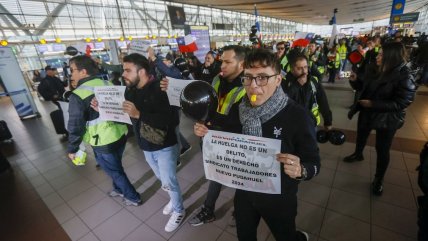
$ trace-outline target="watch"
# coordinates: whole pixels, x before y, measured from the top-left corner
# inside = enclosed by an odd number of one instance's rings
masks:
[[[301,164],[301,176],[299,177],[294,178],[297,180],[305,180],[307,177],[307,170],[304,166],[304,165]]]

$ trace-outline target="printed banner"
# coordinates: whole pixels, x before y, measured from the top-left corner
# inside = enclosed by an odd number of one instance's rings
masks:
[[[95,96],[98,102],[99,111],[101,120],[110,121],[120,122],[125,123],[132,124],[130,118],[128,114],[123,112],[122,106],[124,101],[125,101],[124,94],[126,87],[124,86],[101,86],[99,87],[95,87]]]
[[[151,43],[151,41],[149,40],[134,40],[130,43],[129,48],[129,54],[136,53],[140,54],[146,57],[147,59],[148,55],[148,48],[150,47]]]
[[[169,81],[168,85],[167,94],[169,101],[170,105],[172,105],[180,107],[180,96],[183,89],[189,84],[196,80],[189,80],[175,79],[170,77],[166,77]]]
[[[281,194],[281,171],[280,164],[276,159],[276,154],[280,153],[281,145],[280,140],[217,131],[210,130],[203,140],[203,158],[205,174],[207,179],[215,181],[229,187],[250,191],[262,193]]]

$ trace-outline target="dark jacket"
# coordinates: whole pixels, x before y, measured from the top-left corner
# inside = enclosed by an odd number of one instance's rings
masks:
[[[62,97],[65,90],[64,86],[62,82],[59,78],[56,77],[46,76],[41,82],[39,86],[38,87],[38,91],[40,94],[46,101],[56,100],[58,100],[53,98],[57,94],[58,98]]]
[[[73,93],[70,94],[69,101],[69,114],[68,131],[69,135],[68,140],[68,153],[75,153],[79,150],[79,146],[83,139],[86,129],[86,122],[99,118],[99,113],[90,107],[90,103],[94,96],[94,94],[89,96],[83,100],[80,97]],[[126,143],[126,134],[122,138],[115,142],[104,146],[93,146],[93,149],[99,152],[107,153],[114,152],[119,147]],[[82,79],[78,82],[78,86],[79,86],[86,82],[99,77],[90,77]]]
[[[214,63],[208,67],[205,67],[205,65],[202,65],[201,68],[201,72],[200,74],[201,80],[205,81],[211,84],[215,76],[220,73],[221,69],[221,64],[223,64],[219,61],[214,61]]]
[[[168,98],[166,93],[160,89],[160,82],[153,80],[140,89],[133,88],[127,91],[125,95],[126,100],[133,102],[138,110],[140,111],[140,118],[138,119],[131,118],[135,134],[140,148],[145,151],[156,151],[177,144],[177,140],[175,132],[175,129],[179,122],[178,115],[178,109],[170,106]],[[162,130],[167,132],[163,145],[157,145],[149,142],[140,136],[140,132],[141,124],[144,123],[154,128]]]
[[[331,112],[326,94],[322,86],[320,81],[316,81],[312,76],[308,75],[308,81],[303,86],[298,82],[296,77],[290,72],[288,72],[285,79],[283,79],[281,85],[284,91],[289,97],[309,111],[311,111],[312,107],[315,102],[318,104],[320,112],[324,120],[324,126],[332,126],[332,112]],[[316,90],[316,93],[314,93],[312,86],[314,86]],[[316,118],[312,115],[313,118],[316,126]]]
[[[405,117],[405,109],[413,102],[416,88],[413,76],[412,76],[408,67],[403,64],[392,70],[392,71],[381,76],[376,71],[374,65],[368,68],[363,78],[359,76],[356,81],[351,82],[352,87],[357,90],[361,90],[360,100],[364,99],[371,100],[373,106],[369,108],[365,108],[358,104],[353,107],[348,115],[351,119],[356,112],[361,111],[362,115],[360,113],[361,123],[369,126],[374,129],[400,129],[404,123]]]
[[[239,104],[241,103],[242,97],[240,100],[233,104],[228,114],[224,115],[217,112],[215,112],[215,115],[210,121],[212,125],[210,129],[213,129],[227,132],[238,133],[242,133],[242,126],[239,120]],[[242,86],[241,79],[240,79],[243,73],[241,73],[236,79],[230,82],[220,77],[220,83],[219,90],[217,94],[219,98],[219,100],[230,92],[233,88]]]
[[[298,156],[302,165],[307,169],[307,178],[304,180],[308,180],[320,173],[320,158],[318,146],[316,141],[315,132],[312,121],[307,112],[298,104],[289,98],[287,106],[268,121],[262,124],[262,129],[263,137],[281,140],[281,153],[287,153]],[[281,174],[281,193],[287,197],[295,197],[297,193],[297,189],[299,181],[291,178],[282,171]],[[254,195],[267,195],[262,193],[254,193]],[[281,162],[281,170],[283,170],[283,165]],[[278,134],[278,130],[280,130],[279,136],[274,134]]]

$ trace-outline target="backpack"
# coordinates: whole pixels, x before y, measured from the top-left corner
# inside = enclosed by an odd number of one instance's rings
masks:
[[[420,164],[418,168],[416,169],[419,171],[418,178],[418,184],[425,195],[428,195],[428,142],[426,142],[420,154]]]

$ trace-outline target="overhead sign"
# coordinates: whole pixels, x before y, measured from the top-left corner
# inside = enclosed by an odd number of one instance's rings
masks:
[[[417,21],[419,16],[419,12],[415,12],[411,13],[403,14],[392,16],[392,21],[390,22],[394,23],[411,22],[415,22]]]

